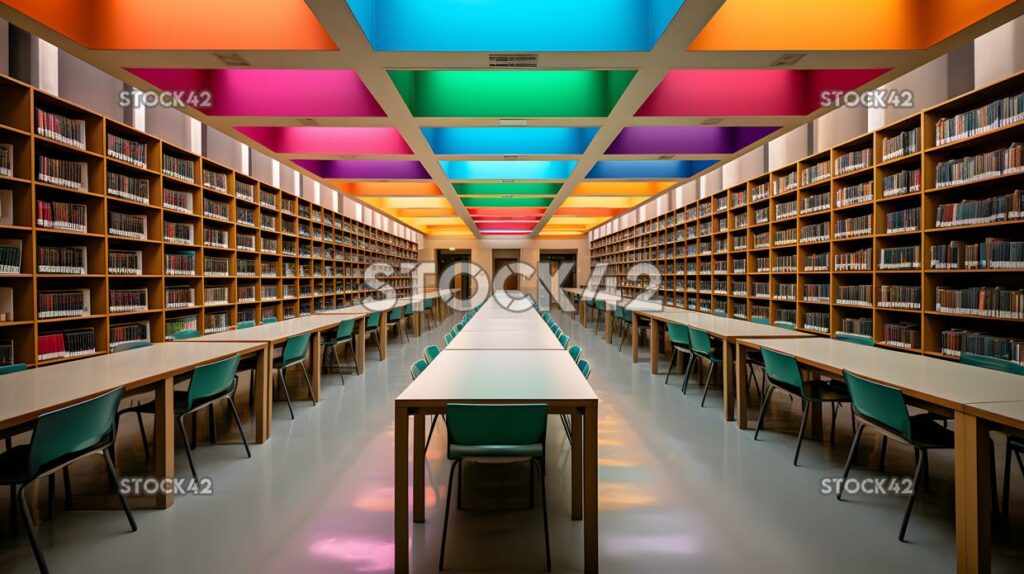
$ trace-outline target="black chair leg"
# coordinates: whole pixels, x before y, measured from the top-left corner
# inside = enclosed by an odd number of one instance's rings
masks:
[[[138,531],[138,527],[126,497],[120,487],[120,481],[108,448],[102,452],[106,463],[109,477],[113,485],[114,489],[117,493],[122,507],[130,524],[132,532]]]
[[[433,415],[430,428],[427,437],[424,448],[426,451],[429,447],[436,424],[438,419],[438,415]]]
[[[41,549],[38,543],[31,513],[25,494],[25,490],[28,484],[26,484],[17,489],[17,495],[20,508],[28,534],[31,548],[35,557],[38,568],[42,574],[48,574],[49,570]]]
[[[285,376],[286,368],[282,368],[278,370],[279,376],[279,381],[282,389],[285,396],[288,408],[292,419],[294,420],[295,416],[291,399],[290,398],[290,394],[287,387]]]
[[[840,403],[831,403],[832,410],[832,414],[830,436],[830,444],[835,445],[836,418],[838,408],[842,407]]]
[[[888,440],[886,436],[882,436],[882,443],[880,449],[880,453],[879,472],[884,475],[885,472],[885,468],[887,444]]]
[[[841,480],[838,487],[836,496],[837,500],[841,500],[842,491],[851,468],[852,464],[856,457],[856,452],[866,425],[862,425],[857,427],[847,460],[845,464]]]
[[[754,440],[758,440],[759,433],[763,427],[763,422],[766,410],[770,400],[771,395],[776,387],[773,386],[769,386],[763,397],[755,430]]]
[[[56,475],[52,473],[47,476],[47,492],[48,490],[47,499],[48,502],[47,507],[47,515],[46,520],[53,520],[53,511],[56,487]]]
[[[310,377],[307,371],[304,363],[299,363],[306,381],[308,390],[309,392],[310,398],[314,406],[318,404],[317,403],[313,390]]]
[[[208,418],[209,430],[212,444],[217,444],[217,435],[214,405],[211,403],[208,408]]]
[[[439,566],[439,571],[444,571],[444,564],[447,533],[448,527],[453,485],[456,468],[461,465],[461,460],[456,460],[452,465],[450,472],[446,502],[445,514],[443,524],[442,538],[440,551]]]
[[[681,390],[684,395],[688,389],[688,384],[697,360],[696,356],[691,354],[687,354],[684,358],[686,359],[686,367],[684,372],[684,376],[683,385]]]
[[[804,401],[804,405],[803,414],[797,440],[797,444],[793,462],[793,466],[798,466],[798,460],[805,432],[809,412],[812,401]]]
[[[1003,497],[1002,510],[1001,514],[1005,519],[1008,515],[1008,508],[1010,488],[1011,468],[1011,454],[1012,450],[1008,441],[1007,441],[1004,460],[1003,487]],[[1022,466],[1022,470],[1024,470],[1024,466]]]
[[[913,480],[912,489],[910,496],[907,503],[899,534],[899,541],[904,542],[910,516],[914,503],[923,470],[926,464],[926,453],[917,449],[917,463]]]
[[[540,475],[540,488],[544,522],[545,545],[546,557],[546,571],[551,572],[550,543],[548,521],[548,513],[546,497],[546,488],[544,476],[544,471],[539,462],[533,458],[532,463],[536,466],[537,470]]]
[[[191,415],[192,437],[191,447],[194,449],[198,446],[198,432],[197,428],[198,418],[198,413],[194,411]]]
[[[146,466],[148,467],[150,460],[150,455],[148,439],[146,433],[141,411],[137,410],[135,412],[140,432],[141,439],[144,447],[144,458]]]
[[[229,395],[228,400],[229,406],[238,429],[247,454],[247,458],[251,458],[251,453],[241,421],[240,417],[233,399]]]
[[[190,469],[195,481],[198,482],[198,477],[192,456],[192,449],[189,442],[189,438],[187,435],[184,422],[184,415],[178,418],[178,427],[183,440]]]
[[[711,385],[712,376],[714,372],[715,367],[715,363],[711,362],[709,366],[707,376],[705,382],[705,387],[700,406],[703,408]]]
[[[677,352],[675,348],[673,348],[670,357],[670,363],[668,369],[666,373],[664,384],[668,385],[669,378],[675,365],[677,356]],[[652,357],[651,361],[656,361],[659,359],[656,357]]]
[[[65,466],[62,470],[64,493],[64,505],[66,510],[72,510],[72,490],[69,466]]]

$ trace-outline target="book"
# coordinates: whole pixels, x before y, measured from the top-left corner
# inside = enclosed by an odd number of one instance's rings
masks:
[[[148,233],[147,216],[142,214],[133,214],[110,211],[108,217],[108,234],[116,236],[143,240],[148,238]]]
[[[147,168],[147,152],[148,148],[146,142],[139,142],[111,133],[107,133],[107,155],[115,159],[143,168]]]
[[[111,275],[142,275],[142,251],[109,250],[108,255],[108,273]]]
[[[149,204],[150,200],[150,188],[148,179],[129,176],[124,174],[108,171],[107,176],[107,191],[108,195],[144,204]]]
[[[150,325],[149,321],[135,321],[128,323],[113,324],[110,328],[110,347],[113,350],[122,345],[131,343],[142,342],[148,342],[151,340],[150,331]]]
[[[36,134],[79,149],[86,149],[86,124],[85,120],[74,118],[37,108],[36,113]]]
[[[88,259],[87,246],[44,246],[40,245],[38,251],[37,273],[72,274],[84,275],[88,273],[87,265]]]
[[[144,288],[116,289],[111,288],[109,295],[110,300],[109,307],[110,313],[122,313],[148,310],[148,290]]]
[[[195,161],[191,159],[180,158],[164,152],[163,156],[162,173],[173,178],[190,183],[195,183]]]
[[[0,274],[21,274],[22,250],[22,239],[0,238]]]
[[[53,158],[39,154],[37,158],[38,180],[44,183],[80,191],[89,191],[88,162]]]
[[[0,176],[7,177],[14,177],[13,161],[14,153],[13,148],[13,144],[9,143],[0,143]]]
[[[47,290],[38,292],[38,319],[44,319],[64,318],[85,316],[90,314],[90,289],[73,289],[71,290]]]

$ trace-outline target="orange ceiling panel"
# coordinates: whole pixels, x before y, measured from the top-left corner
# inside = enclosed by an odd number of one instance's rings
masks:
[[[106,50],[333,50],[338,49],[303,0],[3,0],[6,4],[89,49]]]
[[[615,208],[589,207],[563,208],[556,209],[555,215],[560,216],[593,217],[611,217],[621,212],[621,209]]]

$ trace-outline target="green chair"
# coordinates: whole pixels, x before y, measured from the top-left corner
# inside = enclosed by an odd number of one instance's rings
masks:
[[[288,338],[285,343],[282,355],[274,360],[273,367],[278,373],[280,384],[285,396],[291,417],[295,419],[292,403],[286,382],[286,372],[289,367],[299,365],[304,376],[313,406],[317,404],[313,392],[311,381],[305,365],[305,359],[309,349],[311,338],[310,332]]]
[[[1015,457],[1018,466],[1024,476],[1024,460],[1021,455],[1024,451],[1024,440],[1013,436],[1008,436],[1004,459],[1003,488],[1003,494],[1002,513],[1004,517],[1008,516],[1011,472],[1012,462],[1011,457]],[[1005,359],[968,353],[961,353],[960,362],[964,364],[1000,371],[1011,374],[1024,375],[1024,366]],[[992,472],[993,478],[996,472]]]
[[[367,316],[365,325],[366,337],[368,338],[372,335],[374,342],[378,349],[379,359],[382,360],[384,356],[383,349],[380,344],[380,337],[381,319],[384,312],[375,312]]]
[[[874,347],[875,343],[872,337],[864,335],[860,335],[848,333],[837,333],[834,338],[838,341],[848,342],[865,346]]]
[[[594,332],[597,333],[600,327],[604,321],[604,317],[606,309],[606,303],[602,300],[596,300],[594,304],[594,308],[596,312],[596,317],[594,323]]]
[[[758,400],[763,401],[765,381],[763,378],[759,381],[756,375],[755,367],[760,367],[763,373],[764,366],[764,362],[759,350],[752,350],[747,352],[746,356],[747,370],[746,389],[749,393],[750,382],[753,381],[758,392]],[[764,325],[770,325],[769,319],[764,317],[752,317],[751,322]]]
[[[353,359],[356,355],[354,337],[355,319],[349,319],[341,321],[335,331],[321,337],[321,342],[324,349],[324,356],[326,356],[326,351],[330,350],[339,368],[339,372],[341,376],[342,384],[345,384],[342,362],[337,351],[337,345],[344,344],[349,348]]]
[[[192,339],[200,336],[199,330],[191,329],[176,332],[173,336],[174,340],[178,341]]]
[[[856,431],[837,492],[837,499],[841,500],[842,490],[856,455],[857,448],[865,428],[869,426],[876,428],[886,436],[909,444],[915,449],[916,466],[910,496],[907,503],[899,534],[899,541],[904,542],[908,523],[922,475],[927,473],[929,451],[935,449],[954,449],[954,433],[940,425],[929,414],[909,415],[903,393],[898,389],[870,381],[844,370],[843,375],[852,400],[852,407],[857,420],[861,422]]]
[[[410,368],[410,373],[413,380],[414,380],[426,369],[428,365],[428,361],[424,359],[420,359],[413,363]]]
[[[268,316],[270,317],[265,317],[262,319],[262,323],[265,324],[277,323],[278,321],[277,317],[275,316]]]
[[[255,327],[256,325],[254,320],[250,320],[246,321],[241,321],[236,324],[236,330],[241,330]]]
[[[670,364],[666,374],[664,383],[668,384],[669,378],[676,364],[676,361],[681,357],[686,359],[686,367],[683,384],[685,389],[692,369],[693,361],[691,349],[690,330],[688,326],[680,324],[670,323],[666,323],[667,328],[672,349],[670,357]],[[657,358],[652,358],[652,360],[657,360]]]
[[[712,343],[710,335],[705,331],[691,327],[689,331],[691,346],[691,352],[694,357],[698,357],[705,360],[709,363],[708,371],[704,383],[705,387],[701,402],[702,409],[704,406],[715,368],[717,365],[721,364],[722,360],[720,348],[716,348]],[[685,394],[688,382],[688,376],[681,391]]]
[[[454,338],[455,335],[453,331],[448,332],[450,333],[445,334],[444,339],[446,347],[449,345]]]
[[[413,321],[412,320],[415,311],[413,303],[409,303],[403,307],[403,318],[407,321],[404,325],[404,330],[408,330],[412,328]]]
[[[27,365],[24,363],[17,363],[8,365],[0,366],[0,375],[3,375],[22,371],[27,370]]]
[[[133,532],[138,528],[124,493],[120,490],[120,479],[112,462],[111,453],[117,433],[117,409],[124,395],[124,388],[118,388],[97,397],[41,415],[34,423],[30,443],[7,450],[0,455],[0,483],[17,489],[18,508],[21,512],[38,568],[43,574],[49,571],[41,548],[37,539],[32,513],[24,490],[39,477],[52,476],[78,460],[94,454],[102,454],[106,463],[109,483],[116,493]]]
[[[793,464],[797,465],[810,409],[813,403],[839,403],[850,402],[850,396],[846,389],[833,384],[814,380],[804,381],[796,357],[761,347],[761,353],[765,362],[765,371],[768,383],[768,388],[762,401],[754,436],[756,441],[763,424],[764,415],[773,391],[777,388],[800,398],[804,406]],[[833,416],[830,440],[834,445],[836,420]]]
[[[544,465],[547,421],[547,406],[543,404],[491,405],[457,404],[451,403],[446,406],[448,434],[447,458],[453,462],[450,472],[439,562],[439,570],[443,571],[452,492],[456,471],[462,469],[464,461],[497,463],[528,462],[531,466],[530,507],[533,503],[534,469],[540,478],[541,503],[543,508],[546,558],[546,570],[550,571],[551,567]],[[460,471],[459,476],[459,508],[462,509],[461,496],[463,477]]]
[[[386,328],[389,329],[395,328],[398,333],[400,342],[402,340],[404,329],[401,328],[401,324],[403,317],[403,311],[402,307],[394,307],[388,314],[386,322]]]
[[[456,336],[463,329],[463,325],[460,323],[461,324],[456,324],[453,328],[453,332]]]
[[[591,373],[591,365],[589,361],[585,360],[578,360],[577,364],[581,372],[588,381]]]
[[[424,358],[428,364],[432,362],[442,351],[436,345],[432,345],[427,347],[424,351]]]
[[[437,325],[434,316],[435,312],[434,299],[425,299],[423,302],[423,316],[427,324],[427,329],[432,329]]]
[[[558,337],[559,343],[560,343],[562,347],[567,349],[569,344],[570,338],[568,335],[563,333]]]
[[[582,353],[582,348],[578,345],[574,345],[568,349],[570,355],[577,364]]]
[[[186,391],[175,391],[174,408],[178,424],[178,429],[184,442],[188,461],[194,480],[199,480],[194,463],[184,421],[186,415],[193,414],[204,408],[208,408],[212,411],[215,402],[226,399],[240,434],[248,458],[252,457],[240,418],[233,397],[237,380],[235,376],[240,362],[240,357],[236,355],[230,358],[197,367],[192,372],[190,384]]]
[[[622,333],[620,340],[619,350],[621,351],[626,338],[631,332],[634,316],[632,311],[622,306],[617,306],[616,309],[617,314],[621,309]],[[650,320],[645,317],[636,317],[639,338],[643,339],[646,332],[649,328],[650,324]]]

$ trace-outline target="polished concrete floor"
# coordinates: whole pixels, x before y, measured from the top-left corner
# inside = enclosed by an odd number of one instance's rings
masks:
[[[905,544],[896,540],[905,500],[902,496],[857,495],[842,503],[820,493],[822,480],[840,475],[850,439],[848,411],[841,413],[836,447],[817,441],[806,442],[798,469],[791,462],[798,420],[797,404],[776,393],[762,440],[722,420],[720,389],[712,388],[706,408],[699,408],[700,388],[693,384],[684,398],[678,374],[665,386],[663,376],[651,377],[647,361],[631,366],[627,346],[621,352],[559,313],[558,320],[595,365],[591,381],[600,396],[600,554],[603,573],[820,573],[955,572],[952,461],[948,454],[933,456],[930,492],[919,498]],[[105,511],[63,511],[59,502],[54,518],[37,524],[53,572],[238,572],[368,573],[392,571],[393,398],[409,383],[408,367],[428,344],[439,344],[444,328],[405,344],[392,339],[387,362],[378,362],[372,348],[364,376],[325,376],[322,404],[297,403],[295,421],[290,421],[283,401],[275,405],[272,441],[253,447],[253,458],[246,461],[241,445],[202,443],[195,454],[200,475],[212,478],[213,496],[181,496],[168,511],[136,511],[140,531],[130,534],[122,513]],[[451,570],[524,572],[544,569],[540,509],[522,510],[527,498],[526,468],[468,468],[464,511],[453,510],[446,567]],[[551,421],[547,476],[554,572],[582,572],[582,529],[568,517],[568,447],[557,421]],[[412,527],[411,554],[415,572],[436,572],[449,465],[443,458],[443,427],[429,449],[427,523]],[[997,527],[994,572],[1024,572],[1024,479],[1015,472],[1010,524]],[[0,544],[0,573],[36,571],[23,530],[12,540],[4,519]],[[118,460],[125,476],[144,474],[132,420],[124,419]],[[854,477],[877,477],[878,440],[871,436],[863,446]],[[909,449],[890,447],[887,472],[908,477],[914,463]],[[84,462],[75,472],[75,492],[100,489],[103,483]],[[183,452],[177,452],[178,476],[188,474]],[[36,496],[38,517],[45,515],[44,496]],[[0,508],[6,518],[6,494]]]

